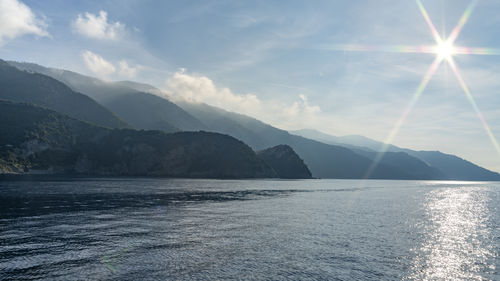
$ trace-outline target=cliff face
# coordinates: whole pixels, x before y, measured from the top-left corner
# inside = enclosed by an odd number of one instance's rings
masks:
[[[290,146],[286,145],[279,145],[274,147],[263,150],[258,152],[258,156],[271,166],[280,178],[308,179],[312,177],[311,173],[308,168],[303,161],[295,152]]]
[[[230,136],[215,133],[201,132],[188,132],[169,134],[158,131],[140,131],[128,129],[105,129],[62,115],[50,110],[31,105],[0,101],[0,173],[21,173],[39,170],[57,173],[92,175],[151,176],[211,178],[242,178],[277,177],[277,174],[244,143]]]

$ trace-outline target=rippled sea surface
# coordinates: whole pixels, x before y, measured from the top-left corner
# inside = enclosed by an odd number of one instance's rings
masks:
[[[232,279],[255,280],[500,280],[500,183],[463,182],[322,180],[276,181],[254,180],[241,181],[222,180],[120,179],[54,179],[39,181],[0,181],[0,280],[7,280],[208,280]]]

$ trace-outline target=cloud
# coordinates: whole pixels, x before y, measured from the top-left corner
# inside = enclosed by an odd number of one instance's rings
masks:
[[[125,59],[120,60],[117,64],[109,61],[105,59],[101,56],[88,50],[87,50],[82,53],[82,57],[85,64],[89,70],[90,70],[100,78],[105,79],[109,79],[112,75],[112,78],[123,79],[128,79],[135,78],[142,66],[138,65],[133,66],[128,63]]]
[[[36,17],[28,6],[16,0],[0,0],[0,45],[11,39],[27,34],[32,34],[38,36],[49,36],[49,34],[46,30],[47,25],[43,20]]]
[[[107,12],[103,11],[100,11],[98,16],[91,13],[86,12],[83,17],[80,13],[76,20],[72,24],[73,30],[78,33],[82,35],[90,38],[106,40],[114,40],[118,39],[124,35],[125,29],[125,25],[117,21],[113,23],[111,22],[108,23],[107,16]]]
[[[100,56],[92,52],[87,50],[81,54],[86,65],[90,70],[101,78],[103,77],[107,77],[112,74],[116,72],[116,69],[114,65],[106,60]]]
[[[302,94],[298,96],[298,100],[288,104],[282,101],[274,100],[262,100],[256,95],[251,93],[243,94],[234,93],[228,88],[218,88],[213,81],[207,77],[187,74],[183,68],[167,80],[165,91],[169,97],[175,100],[185,100],[189,102],[203,103],[222,108],[226,110],[248,115],[259,119],[279,127],[295,128],[304,125],[305,122],[311,122],[321,110],[319,106],[309,104],[307,96]]]
[[[167,91],[172,94],[173,99],[183,99],[190,102],[205,103],[224,108],[228,110],[247,113],[260,110],[261,102],[255,94],[246,94],[240,95],[232,93],[230,89],[226,88],[217,88],[211,79],[205,76],[195,76],[186,74],[184,69],[182,69],[175,73],[167,82]]]
[[[137,65],[136,67],[134,67],[129,65],[126,60],[121,60],[118,65],[119,67],[119,74],[124,77],[131,78],[132,78],[136,77],[138,69]]]
[[[303,94],[299,95],[300,100],[295,102],[289,106],[283,108],[283,112],[286,116],[290,118],[294,118],[300,115],[313,115],[321,112],[321,110],[319,106],[313,106],[309,105],[307,96]]]

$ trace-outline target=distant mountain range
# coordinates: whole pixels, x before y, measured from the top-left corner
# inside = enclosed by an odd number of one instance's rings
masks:
[[[487,180],[496,181],[500,180],[500,174],[488,170],[459,157],[437,151],[417,151],[398,147],[393,145],[389,145],[382,161],[387,162],[386,158],[395,157],[394,155],[399,155],[408,158],[408,156],[419,159],[429,166],[433,168],[437,174],[436,177],[440,179],[467,180]],[[356,135],[339,137],[330,135],[314,130],[307,129],[303,130],[292,131],[292,133],[327,143],[346,146],[357,152],[370,158],[374,159],[378,151],[383,147],[383,143],[361,136]],[[421,169],[414,167],[416,171]]]
[[[19,69],[28,71],[27,75],[44,74],[63,83],[75,92],[79,92],[93,99],[128,125],[136,129],[155,129],[167,132],[204,130],[229,135],[241,140],[257,151],[281,145],[288,145],[308,167],[313,177],[324,178],[363,178],[383,144],[362,136],[354,136],[336,137],[312,130],[304,130],[289,132],[274,127],[253,118],[204,104],[170,101],[162,95],[161,91],[150,85],[128,81],[114,82],[106,82],[70,71],[48,68],[34,64],[26,63],[8,62]],[[390,145],[388,151],[368,178],[389,179],[443,179],[466,180],[500,180],[500,174],[487,170],[458,157],[435,151],[415,151]],[[20,100],[37,104],[37,100]],[[62,113],[68,114],[53,107],[47,107]],[[97,120],[92,123],[101,125],[102,121]],[[77,116],[72,117],[91,122]]]
[[[179,103],[186,111],[205,123],[211,130],[231,135],[243,141],[258,150],[266,147],[284,144],[291,146],[304,161],[310,169],[314,177],[325,178],[363,178],[371,165],[372,159],[340,145],[333,145],[291,134],[287,131],[281,130],[250,117],[226,111],[203,104]],[[390,163],[379,163],[369,178],[388,179],[437,179],[436,173],[429,167],[425,170],[416,171],[412,169],[407,169],[395,160]]]

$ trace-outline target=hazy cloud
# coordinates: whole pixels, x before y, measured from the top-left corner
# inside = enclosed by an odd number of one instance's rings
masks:
[[[0,0],[0,45],[8,40],[27,34],[32,34],[38,36],[49,36],[49,34],[46,30],[47,25],[43,20],[36,17],[28,6],[16,0]]]
[[[191,102],[204,103],[231,111],[251,116],[280,127],[288,127],[292,124],[306,125],[303,122],[308,122],[322,111],[319,106],[309,104],[307,96],[302,94],[298,96],[298,100],[289,104],[285,102],[276,100],[262,100],[257,95],[249,93],[245,94],[240,94],[234,93],[228,88],[218,88],[211,79],[205,76],[199,76],[187,74],[183,68],[168,79],[166,85],[166,91],[170,97],[175,100],[185,100]]]
[[[119,22],[108,22],[107,16],[107,12],[101,10],[98,15],[96,15],[87,12],[83,15],[79,14],[76,20],[72,24],[74,31],[84,36],[91,38],[97,39],[112,40],[118,39],[124,34],[125,30],[125,25]]]
[[[90,70],[101,78],[106,77],[116,72],[116,70],[115,66],[100,56],[92,52],[87,50],[81,54],[86,65]]]
[[[128,64],[126,60],[121,60],[118,65],[119,67],[119,74],[124,77],[131,78],[132,78],[136,77],[138,69],[138,68],[136,65],[135,67]]]
[[[167,91],[172,94],[174,99],[183,99],[192,102],[205,103],[227,109],[233,111],[246,113],[260,111],[261,102],[255,94],[245,94],[241,95],[232,93],[230,89],[226,88],[217,88],[211,79],[205,76],[195,76],[186,74],[183,69],[174,74],[167,82]]]
[[[283,111],[285,114],[291,117],[295,117],[300,114],[313,114],[321,112],[321,110],[319,106],[313,106],[309,105],[307,96],[303,94],[299,94],[300,101],[295,102],[290,106],[284,108]]]
[[[82,57],[87,68],[95,74],[101,78],[109,79],[110,77],[120,79],[128,79],[135,78],[140,70],[141,66],[137,65],[134,66],[129,64],[124,58],[116,63],[107,60],[101,56],[88,50],[82,53]]]

